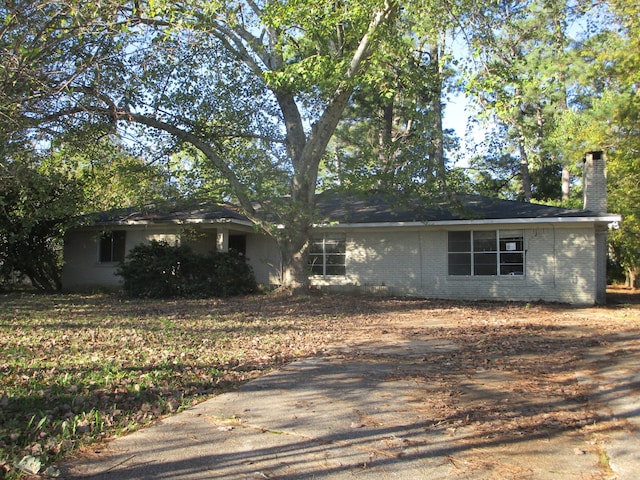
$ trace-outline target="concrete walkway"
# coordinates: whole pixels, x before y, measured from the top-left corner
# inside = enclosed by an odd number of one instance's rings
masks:
[[[640,338],[630,336],[614,347],[600,346],[589,352],[577,376],[589,388],[591,403],[601,414],[619,422],[619,429],[588,433],[578,430],[555,430],[542,434],[480,435],[474,425],[453,425],[445,419],[431,416],[438,405],[423,406],[431,398],[429,377],[406,374],[425,367],[421,360],[426,353],[455,351],[457,345],[442,340],[385,338],[372,345],[352,349],[348,357],[340,348],[325,356],[300,361],[243,386],[236,392],[223,394],[133,434],[117,439],[98,451],[62,466],[62,478],[119,479],[327,479],[449,479],[453,478],[597,479],[634,480],[640,478]],[[494,378],[490,371],[479,371],[475,382],[484,381],[489,389],[505,379]],[[482,392],[477,390],[467,400],[482,405]],[[460,378],[452,395],[465,391],[465,378]],[[514,400],[525,403],[534,399],[521,398]]]
[[[587,385],[590,392],[590,399],[602,419],[618,424],[619,428],[602,435],[603,448],[612,469],[618,479],[640,479],[640,338],[636,335],[629,335],[618,338],[614,346],[607,344],[591,349],[585,359],[585,369],[577,372],[579,381]]]

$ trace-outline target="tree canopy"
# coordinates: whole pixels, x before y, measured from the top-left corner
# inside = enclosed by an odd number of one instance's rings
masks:
[[[610,163],[611,205],[622,213],[625,181],[637,173],[638,5],[628,0],[611,0],[610,2],[551,1],[477,3],[464,0],[407,2],[393,0],[313,1],[103,0],[85,3],[70,0],[6,1],[0,7],[5,20],[1,28],[0,101],[1,133],[7,144],[50,149],[51,157],[68,158],[94,170],[84,175],[98,182],[111,179],[113,196],[107,203],[152,201],[197,193],[217,196],[217,200],[234,200],[262,229],[279,241],[284,267],[283,285],[295,288],[306,285],[306,247],[309,245],[317,188],[354,188],[445,193],[450,187],[536,201],[568,201],[585,150],[606,149]],[[456,138],[442,128],[447,94],[462,86],[494,127],[493,136],[471,163],[480,172],[467,176],[449,162]],[[469,55],[455,58],[452,40],[466,44]],[[139,190],[131,189],[128,179],[134,173]],[[102,144],[102,139],[116,136],[123,140]],[[628,242],[633,230],[617,232]],[[634,243],[624,248],[625,253],[638,250]],[[633,208],[624,217],[634,218]]]
[[[7,47],[15,60],[7,72],[13,85],[25,76],[29,88],[13,92],[5,108],[5,113],[53,132],[68,129],[81,122],[118,128],[143,141],[163,146],[167,154],[189,145],[222,175],[231,197],[265,230],[279,239],[285,266],[284,285],[296,287],[306,283],[304,256],[310,233],[319,167],[335,130],[356,89],[382,85],[387,67],[418,49],[411,30],[416,25],[437,27],[446,13],[428,2],[402,7],[396,1],[316,2],[301,0],[285,2],[228,2],[170,1],[129,2],[107,1],[89,5],[50,0],[38,6],[19,3],[7,9],[6,32],[14,38]],[[259,213],[266,211],[286,227],[279,231]],[[56,51],[45,65],[34,63],[45,49]],[[262,210],[255,210],[255,200],[263,200]],[[27,62],[36,69],[20,68]]]

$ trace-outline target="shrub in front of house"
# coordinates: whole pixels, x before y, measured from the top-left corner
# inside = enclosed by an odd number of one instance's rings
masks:
[[[224,297],[254,293],[257,287],[253,272],[243,256],[233,252],[226,253],[214,252],[205,255],[194,253],[189,246],[183,245],[172,246],[165,242],[153,241],[148,244],[139,244],[130,251],[125,260],[118,268],[117,274],[123,278],[123,288],[126,296],[150,298],[193,297]]]

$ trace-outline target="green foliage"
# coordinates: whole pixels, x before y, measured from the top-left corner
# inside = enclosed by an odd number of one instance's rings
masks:
[[[469,174],[472,180],[475,193],[494,198],[518,199],[521,192],[514,179],[518,177],[518,164],[510,154],[502,154],[501,155],[481,156],[474,157],[470,160],[469,167],[470,167]]]
[[[446,20],[438,23],[439,31],[429,31],[420,36],[410,36],[395,42],[378,51],[372,61],[376,63],[375,75],[368,75],[363,83],[355,91],[335,134],[330,155],[325,158],[321,189],[332,188],[365,191],[378,189],[390,191],[413,191],[427,196],[435,192],[443,193],[447,183],[447,154],[455,151],[458,145],[452,131],[443,130],[444,99],[453,89],[453,72],[444,39],[447,28]],[[431,29],[438,30],[432,24]]]
[[[174,198],[175,189],[169,184],[166,173],[160,168],[128,154],[125,149],[110,137],[100,136],[100,129],[88,128],[80,132],[74,132],[61,137],[48,148],[44,145],[37,152],[28,144],[18,145],[14,138],[3,146],[3,156],[0,162],[0,248],[0,284],[8,285],[26,276],[37,289],[49,292],[59,290],[61,286],[60,278],[62,243],[66,228],[72,225],[80,214],[146,204]]]
[[[573,24],[584,20],[564,0],[550,1],[529,0],[525,2],[499,2],[487,7],[480,16],[470,15],[472,48],[478,62],[468,76],[467,89],[489,122],[503,126],[504,154],[511,154],[519,169],[519,196],[527,200],[546,200],[560,198],[561,168],[573,162],[552,140],[558,116],[568,108],[568,92],[572,86],[569,79],[573,39],[569,33]]]
[[[167,167],[134,155],[124,146],[123,142],[114,135],[100,135],[100,130],[89,128],[73,132],[57,139],[51,148],[52,153],[46,161],[51,168],[66,169],[83,187],[85,201],[82,207],[82,213],[91,213],[113,209],[152,204],[177,198],[180,191],[172,184]]]
[[[165,242],[153,241],[149,244],[140,244],[133,248],[118,269],[117,274],[123,277],[124,281],[123,287],[126,295],[133,297],[154,298],[189,297],[225,297],[253,293],[257,287],[251,268],[247,263],[244,257],[233,252],[226,253],[214,252],[204,255],[194,253],[188,245],[171,246]]]
[[[39,2],[13,1],[0,3],[0,13],[2,20],[0,27],[0,69],[3,81],[0,85],[0,132],[12,132],[33,127],[33,119],[41,115],[49,116],[50,123],[59,127],[73,123],[93,121],[78,103],[72,106],[59,93],[79,78],[79,72],[86,72],[90,63],[98,63],[105,67],[111,64],[107,59],[120,49],[114,34],[122,28],[109,21],[122,7],[120,0],[108,0],[97,2],[72,2],[65,0],[44,0]],[[74,87],[95,85],[101,81],[95,71],[82,78]],[[62,110],[78,113],[79,117],[74,120],[70,116],[57,114]],[[56,128],[49,131],[47,135],[61,132],[63,128]]]
[[[640,271],[640,196],[638,192],[640,177],[640,141],[638,125],[640,114],[640,96],[637,89],[638,73],[640,69],[640,7],[637,2],[625,0],[614,0],[605,22],[606,28],[583,43],[576,53],[577,65],[580,75],[575,77],[575,88],[574,109],[563,112],[554,135],[554,140],[565,155],[580,160],[586,151],[601,150],[606,151],[608,190],[608,210],[622,215],[623,220],[619,228],[610,231],[609,238],[615,261],[626,271],[628,284],[636,282]]]
[[[36,161],[35,157],[27,158],[2,158],[0,165],[0,181],[2,185],[0,189],[0,282],[10,282],[16,274],[25,275],[37,289],[48,292],[58,291],[61,287],[60,271],[61,267],[61,241],[64,231],[72,222],[83,199],[82,190],[78,182],[68,178],[64,172],[48,170]]]
[[[640,146],[640,142],[636,136],[629,138],[627,147],[609,154],[609,166],[608,171],[611,184],[609,191],[609,209],[622,215],[623,220],[619,228],[611,231],[609,237],[616,260],[625,270],[628,276],[627,283],[632,287],[640,288],[640,195],[638,187],[640,183],[640,157],[638,153]]]

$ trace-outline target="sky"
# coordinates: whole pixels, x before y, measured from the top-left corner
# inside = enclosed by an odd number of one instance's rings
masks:
[[[444,129],[453,129],[456,133],[459,139],[460,145],[460,151],[456,153],[457,157],[454,166],[462,168],[468,166],[469,157],[475,146],[484,141],[484,131],[476,123],[467,136],[467,125],[469,117],[473,117],[474,112],[463,92],[450,95],[445,103],[443,122]]]

